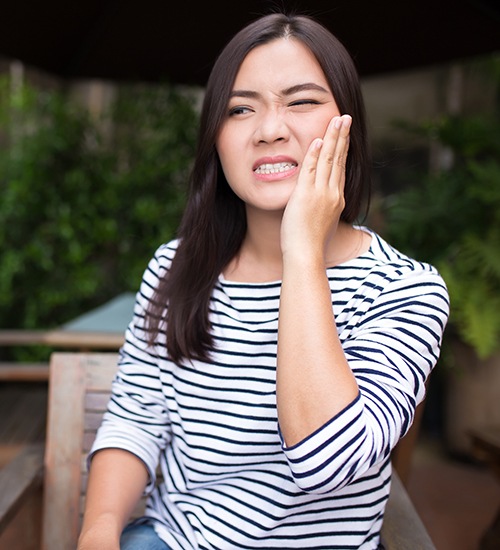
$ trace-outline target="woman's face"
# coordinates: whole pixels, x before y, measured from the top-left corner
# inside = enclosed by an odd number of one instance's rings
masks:
[[[237,74],[230,98],[226,116],[216,142],[216,146],[225,176],[232,189],[245,203],[247,208],[270,211],[283,211],[296,183],[298,174],[306,152],[314,138],[323,136],[328,124],[332,117],[340,113],[321,67],[312,53],[300,41],[293,39],[278,39],[253,49],[244,60]]]

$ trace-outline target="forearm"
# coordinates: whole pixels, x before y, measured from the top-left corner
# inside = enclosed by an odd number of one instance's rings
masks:
[[[92,460],[87,489],[85,510],[83,523],[78,550],[91,550],[118,549],[120,535],[133,510],[144,491],[148,478],[148,473],[144,464],[139,458],[127,451],[116,449],[106,449],[96,453]]]
[[[302,440],[324,424],[354,400],[358,394],[358,386],[345,357],[338,336],[331,301],[331,295],[322,255],[305,260],[298,257],[284,258],[278,337],[277,384],[277,402],[280,427],[287,446],[291,446]]]

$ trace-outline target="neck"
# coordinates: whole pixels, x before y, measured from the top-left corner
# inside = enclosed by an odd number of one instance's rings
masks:
[[[281,264],[282,254],[280,242],[281,240],[281,225],[283,212],[264,212],[260,210],[253,210],[247,207],[247,232],[244,241],[244,245],[248,250],[252,250],[256,257],[265,262]]]
[[[265,212],[247,207],[247,231],[241,247],[237,255],[226,268],[224,273],[226,278],[237,281],[261,282],[280,280],[282,272],[282,256],[280,242],[280,232],[282,216],[282,212]]]

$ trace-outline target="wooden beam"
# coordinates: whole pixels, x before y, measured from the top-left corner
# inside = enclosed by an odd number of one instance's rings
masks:
[[[44,345],[59,348],[71,348],[79,350],[95,350],[100,349],[117,350],[124,343],[124,334],[112,332],[95,332],[60,330],[0,330],[0,346],[31,345]]]
[[[49,363],[22,363],[0,362],[0,382],[43,382],[48,380],[49,376]]]

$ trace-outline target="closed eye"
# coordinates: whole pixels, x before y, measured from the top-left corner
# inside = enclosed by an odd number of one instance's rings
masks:
[[[312,99],[299,99],[301,100],[297,100],[290,103],[289,106],[293,106],[310,105],[318,105],[322,102]]]

